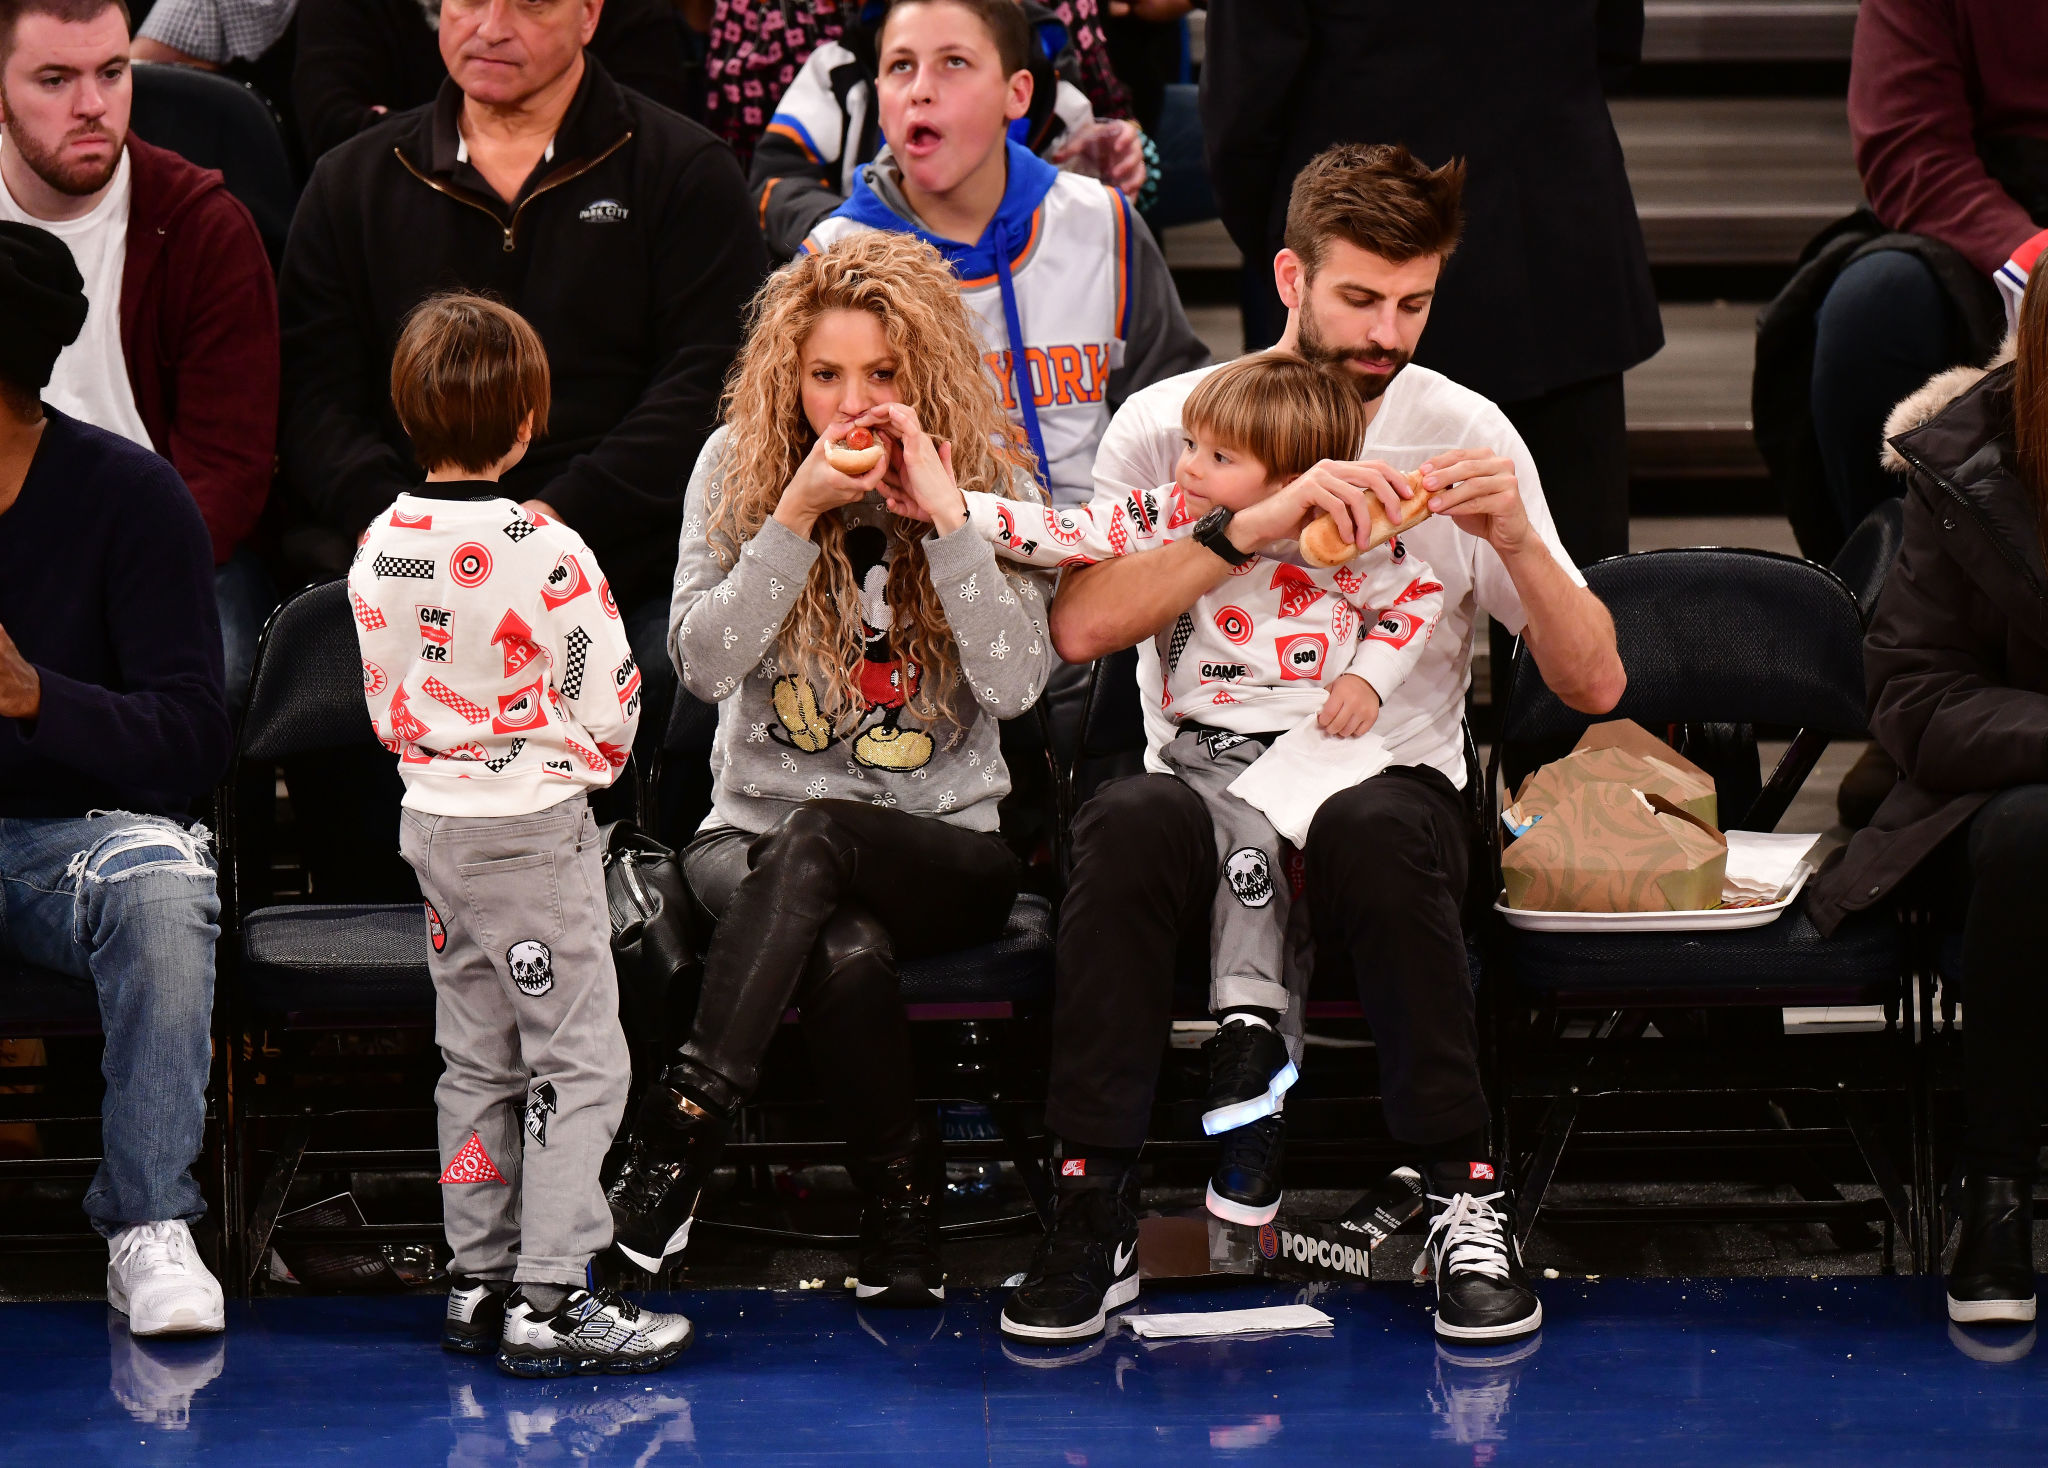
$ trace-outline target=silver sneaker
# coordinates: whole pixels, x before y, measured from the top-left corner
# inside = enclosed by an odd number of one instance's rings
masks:
[[[556,1311],[541,1313],[517,1291],[506,1302],[503,1332],[497,1360],[501,1370],[519,1377],[551,1377],[597,1373],[622,1374],[653,1372],[668,1366],[694,1342],[694,1327],[686,1316],[645,1311],[607,1288],[594,1294],[575,1288]]]

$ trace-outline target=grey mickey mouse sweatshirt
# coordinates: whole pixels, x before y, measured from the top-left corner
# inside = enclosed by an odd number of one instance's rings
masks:
[[[1055,662],[1047,622],[1048,575],[998,563],[991,546],[970,527],[923,542],[932,578],[958,646],[964,686],[956,696],[960,726],[943,719],[929,724],[908,706],[922,671],[892,655],[887,634],[894,615],[884,596],[889,548],[886,512],[875,498],[839,510],[848,528],[848,552],[862,585],[861,614],[867,657],[860,674],[861,716],[835,730],[818,713],[820,699],[800,670],[781,666],[777,639],[821,551],[772,518],[743,546],[729,573],[711,548],[706,529],[722,489],[728,432],[723,426],[705,443],[688,485],[670,619],[669,648],[685,689],[720,706],[713,752],[714,804],[711,820],[755,832],[766,830],[794,804],[819,797],[858,800],[937,818],[973,831],[997,829],[997,802],[1011,788],[996,722],[1026,712],[1037,699]]]

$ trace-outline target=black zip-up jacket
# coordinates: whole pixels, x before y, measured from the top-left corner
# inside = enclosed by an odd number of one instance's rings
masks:
[[[458,156],[460,92],[450,80],[433,104],[393,118],[333,150],[319,162],[294,219],[280,280],[284,405],[280,468],[296,514],[323,532],[290,534],[286,547],[307,570],[341,575],[360,530],[420,476],[389,401],[392,350],[406,313],[429,293],[456,288],[491,293],[519,311],[536,328],[548,351],[553,389],[548,433],[502,481],[508,498],[545,500],[592,546],[621,601],[664,591],[671,579],[687,475],[716,421],[724,376],[741,340],[741,312],[768,266],[758,226],[732,153],[703,128],[620,86],[586,53],[586,73],[551,148],[509,206]]]
[[[1969,368],[1943,375],[1894,413],[1891,461],[1909,472],[1902,548],[1875,610],[1864,653],[1873,735],[1902,771],[1900,780],[1838,862],[1811,885],[1808,908],[1819,931],[1830,934],[1848,913],[1868,908],[1889,895],[1994,795],[2015,786],[2048,782],[2048,567],[2044,567],[2038,505],[2011,462],[2012,367],[1994,369],[1957,396],[1957,383],[1977,374]]]

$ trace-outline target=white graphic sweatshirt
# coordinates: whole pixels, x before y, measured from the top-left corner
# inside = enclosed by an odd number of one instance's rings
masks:
[[[1258,555],[1184,613],[1156,641],[1166,674],[1160,710],[1170,718],[1248,734],[1285,731],[1316,715],[1334,678],[1348,672],[1371,684],[1383,704],[1416,665],[1441,613],[1444,592],[1427,565],[1408,555],[1398,538],[1342,567],[1323,569],[1269,554]],[[969,524],[1006,558],[1044,567],[1085,565],[1169,544],[1187,535],[1195,519],[1178,484],[1076,509],[1051,508],[967,492]]]
[[[641,681],[615,600],[591,551],[574,531],[501,497],[442,498],[406,493],[374,521],[347,577],[362,656],[365,700],[379,741],[398,756],[405,806],[429,814],[470,817],[516,816],[543,810],[586,788],[608,786],[626,762],[640,715]],[[466,483],[429,489],[490,490],[495,486]]]

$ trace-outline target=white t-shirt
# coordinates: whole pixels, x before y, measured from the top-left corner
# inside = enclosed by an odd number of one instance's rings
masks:
[[[1463,789],[1465,773],[1461,727],[1470,672],[1475,606],[1517,634],[1527,621],[1518,593],[1501,559],[1486,542],[1445,516],[1429,518],[1400,537],[1412,553],[1428,564],[1443,589],[1442,609],[1434,633],[1413,671],[1386,699],[1376,730],[1387,743],[1394,765],[1432,765]],[[1450,448],[1489,447],[1512,458],[1527,516],[1556,559],[1578,585],[1585,581],[1559,539],[1530,452],[1506,417],[1493,402],[1431,370],[1410,363],[1388,384],[1359,455],[1407,470]],[[1116,414],[1101,442],[1094,466],[1095,504],[1107,507],[1172,480],[1183,444],[1182,407],[1210,366],[1164,380],[1133,395]],[[1159,752],[1177,731],[1161,710],[1162,674],[1154,640],[1140,642],[1138,675],[1148,743],[1146,767],[1165,774]]]
[[[126,438],[149,450],[154,448],[134,398],[120,336],[120,309],[131,193],[131,161],[125,148],[109,187],[95,208],[74,220],[52,221],[30,216],[0,182],[0,219],[42,228],[65,242],[83,279],[89,310],[79,337],[59,355],[42,400],[70,416]]]

